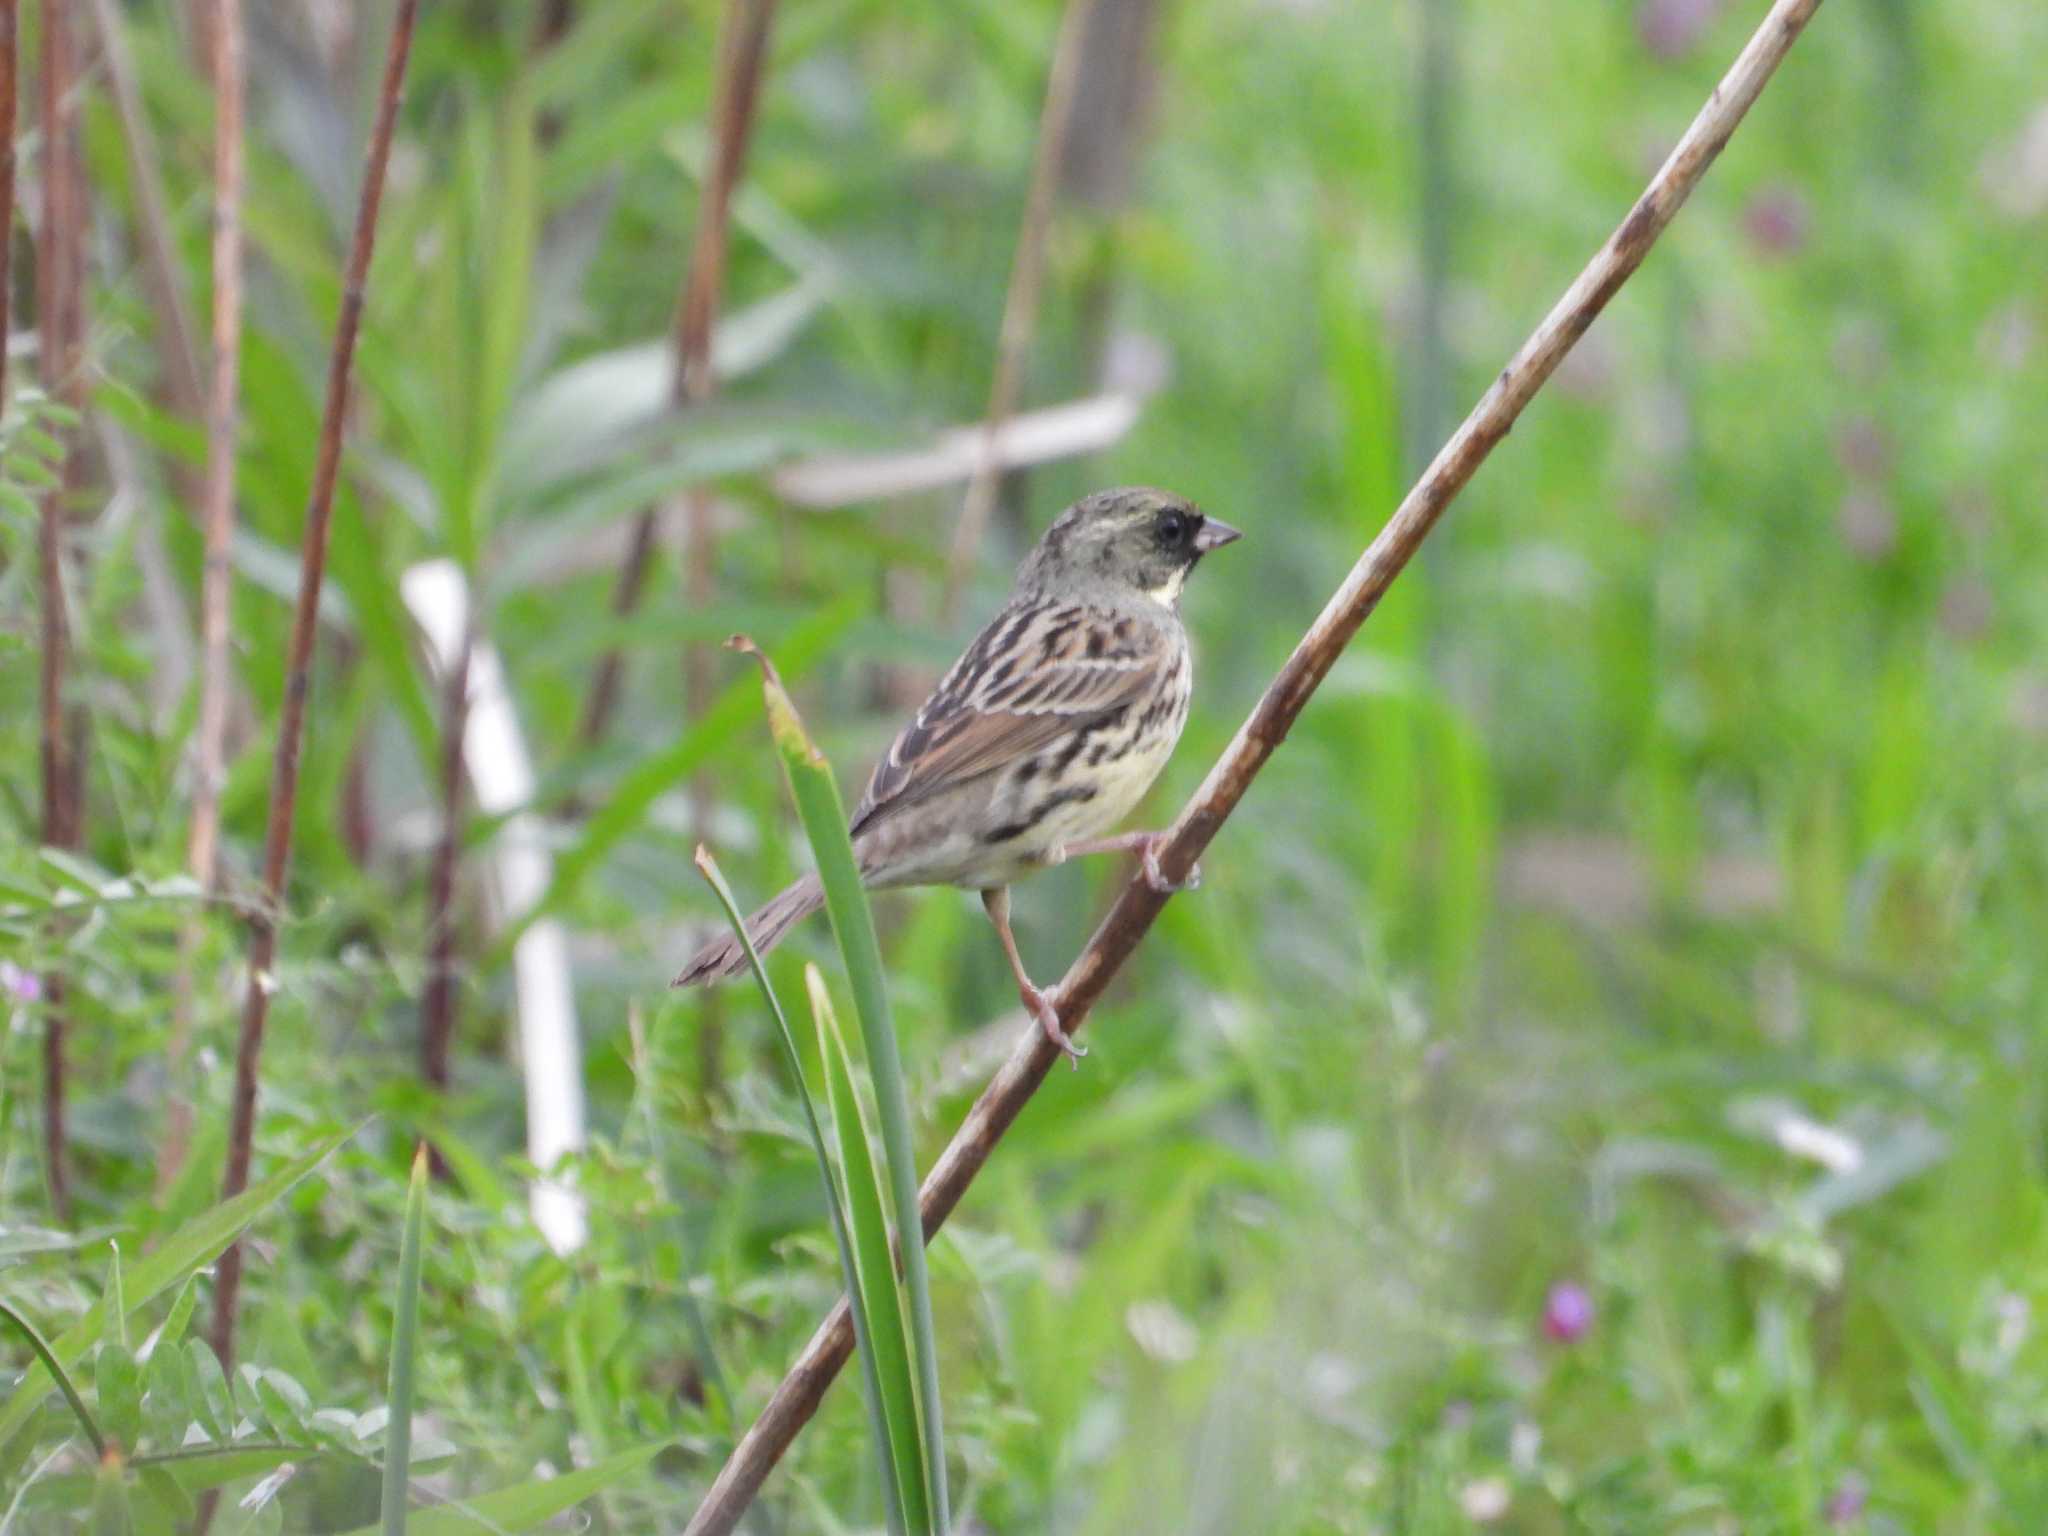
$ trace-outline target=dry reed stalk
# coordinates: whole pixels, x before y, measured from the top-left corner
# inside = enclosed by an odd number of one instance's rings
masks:
[[[1171,880],[1192,868],[1357,631],[1442,515],[1585,331],[1638,266],[1730,137],[1819,6],[1821,0],[1778,0],[1628,215],[1561,297],[1443,447],[1317,617],[1168,833],[1160,867]],[[686,1528],[684,1536],[727,1536],[736,1526],[768,1474],[814,1411],[854,1347],[850,1317],[843,1297],[821,1325],[727,1460]],[[1062,1056],[1041,1030],[1027,1025],[1015,1050],[987,1086],[923,1183],[920,1206],[926,1242],[942,1225],[1022,1109]],[[1070,1034],[1081,1025],[1169,899],[1135,873],[1053,994],[1062,1025]]]
[[[43,144],[41,220],[36,277],[42,379],[47,395],[82,415],[84,404],[85,185],[78,138],[77,53],[69,11],[60,6],[45,8],[42,25],[40,124]],[[76,847],[83,824],[84,715],[79,705],[65,701],[72,639],[66,597],[66,530],[70,501],[82,475],[82,422],[62,431],[63,455],[39,511],[39,570],[42,654],[40,671],[42,838],[48,847]],[[45,1152],[53,1206],[60,1219],[69,1220],[70,1192],[65,1152],[67,987],[63,974],[46,977],[43,1088]]]
[[[192,813],[187,864],[203,892],[211,895],[218,887],[219,800],[224,779],[230,691],[229,628],[232,582],[230,547],[233,529],[241,315],[244,70],[242,0],[212,0],[208,29],[215,100],[211,352],[206,403],[207,454],[200,506],[204,543],[200,625],[201,656]],[[190,1140],[192,1109],[183,1087],[183,1064],[189,1049],[193,969],[201,929],[195,919],[183,936],[167,1068],[170,1087],[165,1143],[159,1162],[159,1189],[168,1189],[182,1169]]]
[[[318,613],[354,357],[401,91],[419,0],[398,0],[369,148],[328,371],[319,442],[303,537],[302,563],[289,651],[286,685],[275,755],[266,836],[262,904],[251,917],[247,986],[238,1040],[223,1199],[233,1198],[247,1188],[262,1046],[275,975],[278,926],[283,910]],[[211,1342],[225,1369],[231,1369],[241,1273],[241,1245],[237,1242],[222,1254],[217,1273]]]

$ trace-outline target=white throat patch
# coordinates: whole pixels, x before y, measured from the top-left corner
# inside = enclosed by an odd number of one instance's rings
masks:
[[[1185,583],[1188,567],[1182,566],[1175,569],[1166,582],[1159,587],[1149,590],[1146,595],[1163,606],[1172,607],[1177,604]]]

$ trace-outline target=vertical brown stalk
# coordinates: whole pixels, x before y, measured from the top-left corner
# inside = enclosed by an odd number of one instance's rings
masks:
[[[76,47],[66,6],[46,7],[43,18],[40,118],[43,141],[43,213],[37,262],[38,318],[43,384],[51,397],[81,412],[85,403],[84,372],[85,190],[79,154]],[[65,535],[69,500],[80,478],[79,430],[74,426],[63,434],[64,450],[54,483],[43,499],[39,528],[39,575],[42,601],[41,722],[42,838],[50,847],[76,847],[82,828],[83,776],[83,713],[64,699],[71,640],[65,593]],[[46,1156],[53,1203],[60,1218],[68,1219],[70,1202],[65,1147],[67,985],[60,973],[45,982],[44,1095]]]
[[[1632,275],[1726,144],[1820,4],[1820,0],[1778,0],[1634,206],[1487,389],[1340,584],[1166,835],[1160,866],[1170,878],[1193,867],[1358,631],[1442,516],[1587,329]],[[730,1536],[770,1471],[812,1415],[855,1347],[850,1316],[843,1297],[819,1327],[755,1421],[739,1440],[688,1524],[683,1536]],[[1061,1057],[1044,1032],[1028,1026],[923,1182],[919,1207],[926,1242],[943,1224],[1018,1115]],[[1140,874],[1132,878],[1053,994],[1062,1025],[1070,1033],[1083,1021],[1151,927],[1167,900]]]
[[[201,604],[201,673],[188,865],[204,893],[218,887],[219,800],[224,777],[230,680],[228,640],[232,584],[230,546],[233,529],[241,315],[243,146],[243,24],[241,0],[212,0],[208,29],[215,102],[211,351],[206,407],[207,457],[201,499],[204,552]],[[197,916],[185,931],[167,1066],[171,1088],[165,1144],[159,1166],[159,1188],[167,1188],[181,1170],[189,1144],[192,1112],[183,1084],[183,1066],[190,1039],[192,967],[196,962],[200,925]]]
[[[443,822],[429,874],[427,974],[423,991],[420,1046],[422,1078],[435,1092],[445,1094],[451,1081],[450,1058],[457,1006],[455,891],[463,829],[464,753],[473,634],[465,634],[456,658],[449,668],[444,694],[441,775]],[[437,1148],[430,1148],[431,1165],[436,1177],[446,1178],[448,1169]]]
[[[678,408],[701,405],[715,394],[712,340],[723,286],[729,239],[730,207],[749,145],[774,9],[774,0],[728,0],[720,36],[720,65],[713,109],[712,151],[700,197],[699,214],[672,335],[674,363],[671,403]],[[709,493],[694,490],[685,499],[686,541],[686,590],[693,605],[709,602],[715,551]],[[613,590],[613,611],[623,617],[638,607],[656,540],[658,508],[651,505],[640,513]],[[616,706],[622,667],[621,653],[614,648],[600,658],[579,735],[586,746],[603,737]],[[702,704],[708,663],[700,646],[686,665],[687,702],[693,714]]]
[[[318,450],[303,533],[302,560],[274,764],[266,835],[262,902],[251,918],[247,987],[238,1041],[223,1198],[233,1198],[247,1187],[262,1048],[277,955],[277,928],[282,915],[317,622],[355,349],[362,316],[382,194],[419,0],[398,0],[360,196],[328,372]],[[241,1248],[238,1242],[222,1255],[216,1283],[212,1344],[224,1367],[231,1365],[241,1273]]]
[[[993,509],[1000,480],[995,444],[1003,425],[1015,411],[1021,391],[1023,370],[1036,324],[1047,239],[1073,113],[1071,109],[1092,0],[1069,0],[1061,21],[1042,105],[1035,158],[1006,294],[980,455],[967,489],[955,535],[940,614],[949,623],[954,617]]]

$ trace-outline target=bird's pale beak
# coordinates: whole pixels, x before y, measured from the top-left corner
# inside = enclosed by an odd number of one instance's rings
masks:
[[[1193,546],[1198,553],[1206,553],[1242,538],[1241,531],[1212,516],[1205,518],[1193,541]]]

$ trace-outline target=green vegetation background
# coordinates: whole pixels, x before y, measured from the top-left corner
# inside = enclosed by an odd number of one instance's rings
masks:
[[[2038,1531],[2048,1522],[2048,962],[2048,147],[2048,10],[2015,0],[1827,5],[1703,189],[1375,616],[1090,1027],[1094,1055],[1037,1096],[933,1253],[955,1504],[985,1532]],[[916,446],[983,409],[1057,13],[1045,3],[787,5],[779,18],[731,258],[724,399],[682,420],[648,411],[691,228],[716,48],[710,4],[590,0],[564,44],[536,63],[526,6],[425,5],[367,316],[264,1089],[258,1172],[366,1112],[380,1120],[258,1229],[246,1299],[246,1353],[354,1412],[381,1401],[405,1174],[415,1133],[434,1133],[461,1177],[432,1195],[416,1383],[449,1489],[483,1488],[672,1437],[680,1446],[588,1507],[601,1530],[673,1529],[838,1287],[815,1171],[756,996],[672,996],[664,983],[717,914],[689,859],[704,834],[743,894],[768,895],[801,860],[759,715],[708,746],[709,827],[696,827],[677,758],[683,646],[745,628],[776,655],[820,611],[842,617],[793,688],[851,794],[900,714],[890,677],[943,665],[994,604],[1029,537],[1079,491],[1128,479],[1169,484],[1247,531],[1191,588],[1195,716],[1147,816],[1170,816],[1425,457],[1616,221],[1762,12],[1758,4],[1362,5],[1316,0],[1163,3],[1130,98],[1140,127],[1129,176],[1072,183],[1055,216],[1028,405],[1154,376],[1135,428],[1111,450],[1014,477],[957,624],[933,616],[959,488],[820,513],[777,500],[767,469],[821,453]],[[87,870],[37,859],[33,522],[10,503],[0,546],[0,873],[17,892],[183,869],[198,541],[170,468],[200,458],[200,429],[162,414],[119,121],[96,90],[85,121],[95,209],[92,439],[131,492],[82,502],[79,691],[92,711]],[[252,889],[321,375],[387,6],[254,5],[236,672],[251,704],[225,803],[230,879]],[[415,1069],[440,706],[396,587],[411,562],[446,553],[471,570],[538,766],[557,854],[588,873],[565,897],[591,1102],[590,1246],[557,1260],[525,1220],[509,969],[482,876],[498,825],[469,828],[455,1095],[433,1103]],[[159,1196],[172,987],[187,901],[106,901],[61,935],[15,920],[0,930],[12,977],[60,965],[73,976],[77,1224],[150,1240],[213,1199],[240,982],[233,919],[210,917],[196,1006],[198,1133],[185,1176]],[[933,891],[880,904],[906,1069],[928,1161],[1024,1023],[973,898]],[[125,6],[191,301],[207,298],[209,103],[171,5]],[[614,552],[647,494],[709,476],[731,513],[709,608],[686,603],[671,540],[637,618],[608,616]],[[861,1530],[881,1519],[855,1388],[844,1383],[768,1489],[769,1530]],[[0,1207],[10,1228],[50,1221],[39,1151],[39,1005],[0,999]],[[1019,890],[1025,957],[1052,977],[1085,939],[1119,870],[1091,860]],[[99,1293],[104,1252],[24,1259],[0,1286],[53,1333]],[[375,1480],[314,1469],[280,1495],[287,1529],[340,1529],[373,1518]],[[576,745],[592,664],[614,643],[627,654],[626,704],[601,747]],[[773,959],[785,982],[831,946],[819,920]]]

